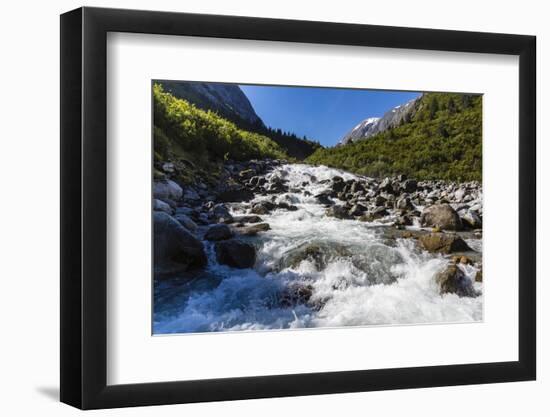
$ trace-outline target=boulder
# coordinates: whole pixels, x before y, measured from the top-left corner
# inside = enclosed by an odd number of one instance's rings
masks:
[[[470,278],[466,276],[462,269],[458,266],[454,264],[450,264],[437,274],[435,280],[439,287],[440,294],[452,293],[457,295],[460,297],[474,297],[478,295],[475,290],[472,282]]]
[[[409,210],[414,209],[413,205],[411,203],[410,199],[407,197],[403,197],[398,199],[397,200],[395,203],[395,208],[401,210]]]
[[[214,205],[210,210],[211,216],[214,221],[214,222],[223,223],[231,223],[233,222],[233,218],[230,213],[228,208],[222,203],[221,203]]]
[[[342,206],[336,206],[336,205],[329,208],[325,211],[325,215],[330,217],[334,217],[340,219],[351,219],[352,217],[346,208]]]
[[[192,188],[186,188],[183,194],[183,199],[189,201],[199,201],[201,198],[199,194]]]
[[[417,190],[418,184],[417,186],[417,181],[413,179],[408,179],[401,183],[401,189],[406,192],[408,193],[412,193]]]
[[[165,212],[168,214],[172,214],[173,210],[170,205],[163,201],[158,199],[154,199],[153,202],[153,210],[156,211],[160,211]]]
[[[153,194],[155,198],[162,200],[170,199],[173,200],[180,200],[183,195],[183,190],[178,184],[171,180],[163,180],[154,182],[153,189]]]
[[[259,223],[251,226],[241,227],[237,229],[236,230],[237,233],[241,235],[250,236],[254,236],[261,232],[267,231],[270,230],[270,225],[267,223]]]
[[[358,204],[353,205],[349,212],[348,212],[350,216],[352,216],[356,217],[357,216],[361,216],[367,209],[368,208],[363,205],[358,203]]]
[[[300,263],[306,260],[314,264],[317,270],[324,270],[333,259],[352,256],[350,252],[346,247],[334,242],[321,242],[307,242],[297,247],[290,250],[284,254],[279,262],[279,269],[292,268],[299,267]]]
[[[254,198],[254,193],[250,190],[246,188],[242,187],[233,187],[218,194],[217,199],[218,202],[240,202],[249,201]]]
[[[387,199],[380,195],[377,195],[374,199],[373,201],[376,206],[383,206],[386,204],[387,200]]]
[[[194,236],[175,219],[169,215],[163,212],[154,212],[153,218],[154,224],[154,263],[155,271],[160,273],[184,271],[204,267],[207,263],[207,259],[202,242]]]
[[[461,216],[462,223],[473,229],[478,229],[482,227],[482,221],[481,217],[475,212],[469,210],[464,213],[462,217]]]
[[[404,216],[400,216],[396,221],[396,224],[402,226],[410,226],[414,223],[409,215],[402,215]]]
[[[419,240],[426,251],[434,253],[434,252],[447,254],[457,252],[473,251],[462,238],[454,234],[450,234],[438,232],[421,235]]]
[[[390,178],[386,177],[380,184],[379,186],[379,190],[389,193],[393,193],[394,191],[393,185],[392,182]]]
[[[462,224],[460,218],[454,209],[449,204],[439,204],[428,207],[424,210],[421,216],[421,224],[424,226],[438,227],[443,230],[462,230]]]
[[[196,232],[198,227],[196,223],[188,216],[182,213],[176,213],[174,217],[178,222],[188,230],[191,232]]]
[[[462,201],[466,193],[466,190],[463,188],[459,188],[458,190],[454,192],[453,197],[454,195],[454,200],[459,202]]]
[[[260,201],[262,202],[255,203],[252,207],[250,211],[251,213],[258,214],[268,214],[277,207],[274,203],[267,201]]]
[[[311,297],[313,293],[313,287],[308,284],[296,283],[291,284],[283,290],[279,297],[279,304],[283,307],[291,307],[295,306],[299,304],[307,304]]]
[[[262,218],[256,215],[245,215],[241,216],[234,216],[234,221],[238,223],[259,223],[263,221]]]
[[[222,224],[218,224],[210,227],[207,231],[204,237],[206,240],[213,241],[217,241],[229,239],[233,236],[233,232],[231,230],[228,225]]]
[[[315,197],[319,203],[324,205],[327,206],[333,205],[334,203],[331,199],[332,193],[330,192],[325,191],[315,195]]]
[[[281,202],[277,204],[277,208],[286,210],[291,211],[297,211],[298,209],[298,207],[294,205],[286,203],[287,202]]]
[[[215,248],[217,260],[220,264],[224,264],[236,268],[244,269],[245,268],[250,268],[254,266],[256,259],[256,251],[254,246],[250,244],[236,240],[227,240],[227,241],[216,242]]]

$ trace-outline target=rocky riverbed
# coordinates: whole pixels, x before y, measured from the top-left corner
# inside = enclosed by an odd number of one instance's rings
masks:
[[[166,177],[154,183],[154,333],[170,333],[363,325],[478,321],[482,319],[482,188],[478,182],[454,183],[439,181],[418,181],[402,176],[380,179],[368,178],[329,168],[267,160],[226,164],[218,185],[209,186],[198,180],[191,186],[181,186],[172,180],[180,167],[167,163],[155,168]]]

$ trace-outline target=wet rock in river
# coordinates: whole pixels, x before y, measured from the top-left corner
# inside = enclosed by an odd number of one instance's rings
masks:
[[[465,224],[470,228],[474,229],[478,229],[482,227],[482,221],[480,217],[476,212],[468,210],[462,215],[461,219],[463,224]]]
[[[298,283],[291,284],[283,290],[279,297],[279,304],[283,307],[291,307],[295,306],[299,304],[304,304],[308,303],[312,296],[313,292],[313,288],[311,285]]]
[[[233,223],[233,218],[228,209],[226,205],[222,203],[220,203],[213,206],[210,210],[210,215],[213,221],[217,223]]]
[[[409,226],[413,224],[413,222],[412,218],[408,215],[402,215],[404,216],[400,216],[396,221],[396,224],[402,226]]]
[[[217,197],[217,202],[238,202],[249,201],[254,198],[254,193],[247,188],[241,187],[233,187],[219,193]]]
[[[256,215],[245,215],[241,216],[234,216],[234,221],[240,223],[259,223],[263,221],[262,218]]]
[[[436,282],[439,286],[440,295],[441,294],[451,293],[456,294],[460,297],[475,297],[477,294],[474,288],[471,280],[463,271],[460,267],[454,264],[448,265],[436,275]]]
[[[395,208],[398,209],[403,210],[407,210],[414,209],[414,208],[409,198],[407,197],[400,197],[395,203]]]
[[[236,240],[227,240],[227,241],[216,242],[215,248],[217,260],[220,264],[222,264],[241,269],[254,267],[256,259],[256,250],[254,246],[250,244]]]
[[[246,236],[254,236],[261,232],[267,231],[270,230],[270,225],[267,223],[260,223],[249,226],[240,227],[236,229],[236,233]]]
[[[449,254],[449,253],[458,252],[470,251],[472,250],[462,238],[454,234],[438,232],[426,234],[419,237],[419,241],[427,252],[433,252]]]
[[[297,211],[298,209],[298,207],[294,205],[286,203],[287,202],[281,202],[277,204],[277,208],[286,210],[291,211]]]
[[[250,211],[251,213],[258,214],[268,214],[277,207],[274,203],[267,201],[260,201],[262,202],[255,203],[252,207]]]
[[[374,199],[374,201],[373,201],[376,206],[383,206],[386,204],[387,200],[387,199],[380,195],[377,195]]]
[[[185,271],[203,267],[207,264],[207,259],[202,242],[194,236],[175,219],[169,215],[163,212],[154,212],[153,218],[154,224],[154,258],[155,272],[158,274],[181,271]]]
[[[460,218],[454,209],[449,204],[439,204],[428,207],[424,210],[421,216],[421,225],[426,226],[438,227],[444,230],[462,230],[462,224]]]
[[[355,217],[360,216],[366,211],[367,211],[367,207],[361,204],[356,204],[352,206],[348,213],[350,215]]]
[[[279,262],[279,269],[292,268],[297,268],[301,262],[306,261],[313,263],[317,270],[321,271],[327,267],[328,263],[337,258],[348,257],[352,255],[346,247],[334,242],[308,242],[290,250],[284,254]]]
[[[351,219],[352,217],[346,208],[342,206],[336,206],[336,205],[329,208],[325,211],[326,216],[330,217],[334,217],[340,219]]]
[[[217,241],[230,239],[234,235],[228,225],[222,224],[218,224],[210,227],[207,231],[204,237],[206,240],[213,241]]]
[[[324,205],[326,206],[333,205],[334,203],[331,199],[331,193],[325,191],[315,195],[315,197],[319,203]]]

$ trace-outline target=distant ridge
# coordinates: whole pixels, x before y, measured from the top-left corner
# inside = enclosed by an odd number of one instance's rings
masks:
[[[379,133],[398,126],[403,122],[407,122],[411,120],[417,108],[417,106],[422,96],[422,95],[401,105],[395,107],[385,113],[382,118],[374,117],[370,117],[364,120],[347,133],[339,142],[337,146],[345,145],[352,142],[369,138]]]

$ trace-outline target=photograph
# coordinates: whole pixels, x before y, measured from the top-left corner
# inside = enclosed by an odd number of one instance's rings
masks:
[[[483,321],[482,238],[483,208],[482,169],[482,94],[248,84],[152,79],[152,160],[153,335],[192,333],[477,322]]]

